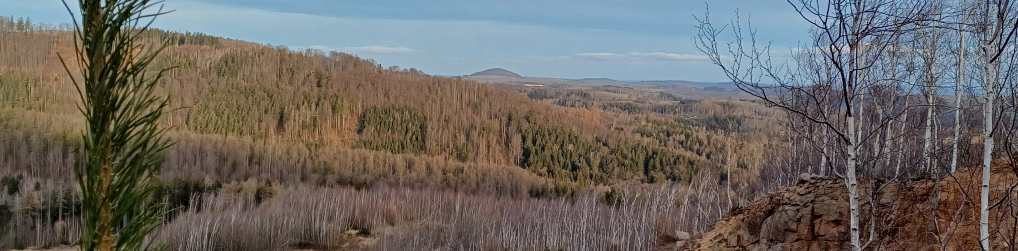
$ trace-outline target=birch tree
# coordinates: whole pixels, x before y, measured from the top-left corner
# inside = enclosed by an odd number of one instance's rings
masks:
[[[1013,50],[1013,48],[1008,48],[1018,28],[1018,19],[1014,14],[1015,3],[1009,0],[984,0],[976,3],[974,11],[975,20],[974,27],[974,34],[978,42],[981,93],[982,97],[983,129],[982,181],[980,197],[980,221],[979,225],[980,237],[980,244],[983,250],[990,250],[989,241],[990,236],[989,227],[989,190],[991,178],[991,167],[993,155],[994,141],[993,133],[995,129],[996,117],[995,108],[999,106],[996,99],[1000,92],[1001,86],[997,84],[1000,76],[1000,58],[1006,50]]]
[[[927,10],[927,3],[878,0],[862,0],[858,1],[836,0],[825,2],[803,0],[789,2],[813,27],[812,40],[790,64],[772,62],[770,46],[757,44],[756,33],[752,28],[744,34],[739,19],[734,20],[730,26],[716,27],[710,21],[709,14],[699,19],[699,32],[696,40],[698,48],[708,56],[739,89],[760,99],[767,104],[784,110],[812,123],[825,127],[836,140],[844,162],[843,175],[848,192],[850,227],[850,244],[852,250],[861,250],[874,240],[873,224],[866,244],[861,241],[859,179],[860,169],[874,163],[879,156],[866,155],[866,159],[860,159],[862,148],[872,146],[866,143],[904,113],[904,109],[897,109],[882,116],[870,116],[870,120],[862,121],[867,110],[862,105],[875,100],[865,94],[883,83],[872,77],[871,69],[884,52],[895,49],[892,41],[897,41],[903,30],[914,24]],[[829,65],[834,72],[827,81],[805,81],[801,76],[812,74],[805,65],[813,63]],[[722,47],[718,37],[729,28],[734,41]],[[821,101],[826,93],[832,93],[837,101],[830,104]],[[896,97],[894,103],[881,105],[888,108],[901,107]],[[825,106],[831,109],[829,113],[821,112]]]
[[[918,48],[921,48],[920,55],[924,73],[920,82],[923,83],[923,91],[925,98],[926,113],[924,126],[923,145],[922,154],[924,171],[929,172],[936,172],[936,158],[934,157],[935,145],[935,132],[934,128],[936,117],[937,98],[939,75],[937,69],[940,48],[939,43],[942,31],[935,25],[932,26],[917,29],[918,35]],[[936,20],[941,16],[939,11],[932,17]],[[934,6],[933,9],[940,10],[943,6]],[[939,5],[939,1],[934,4]]]
[[[962,111],[961,106],[965,84],[966,61],[965,54],[968,48],[966,40],[965,24],[969,22],[968,7],[968,2],[964,0],[960,9],[962,13],[962,19],[959,23],[958,34],[957,61],[957,68],[955,84],[954,121],[954,127],[952,145],[952,154],[950,172],[953,173],[957,171],[958,153],[958,145],[961,128],[961,115]]]

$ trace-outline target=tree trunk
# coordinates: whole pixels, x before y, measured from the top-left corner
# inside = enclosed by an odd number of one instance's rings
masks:
[[[821,160],[819,171],[820,176],[826,176],[826,165],[828,161],[828,141],[827,128],[824,128],[824,132],[822,136],[820,137],[823,137],[823,144]]]
[[[962,98],[962,89],[964,81],[965,67],[965,52],[966,48],[965,43],[965,33],[963,29],[959,35],[958,60],[958,64],[955,89],[955,117],[954,136],[952,142],[951,174],[957,171],[958,150],[958,145],[960,134],[961,121],[960,123],[962,109],[960,109]],[[963,4],[963,9],[967,7],[967,3]],[[964,22],[968,21],[967,15]]]
[[[935,87],[934,89],[931,82],[927,87],[928,89],[927,100],[927,113],[925,127],[923,151],[924,165],[927,172],[934,172],[933,161],[933,139],[934,109],[934,95]]]
[[[897,154],[895,165],[895,177],[899,176],[901,171],[900,168],[904,159],[904,137],[898,137],[896,145],[899,147]],[[904,135],[905,130],[907,126],[908,111],[903,114],[902,113],[901,126],[899,131],[899,135]],[[911,87],[906,94],[904,103],[904,107],[908,107],[911,96]]]
[[[996,69],[989,60],[985,61],[983,76],[986,81],[984,93],[983,130],[984,141],[982,175],[982,184],[980,198],[981,205],[980,224],[980,242],[984,250],[989,250],[989,232],[988,221],[989,213],[988,209],[989,199],[989,191],[991,170],[992,154],[994,144],[994,140],[992,135],[993,127],[993,114],[994,100],[996,93],[995,89],[996,81],[995,77]],[[989,57],[988,53],[984,53],[983,57]]]
[[[113,218],[111,201],[108,196],[110,193],[109,187],[112,180],[113,164],[113,156],[111,143],[108,135],[105,135],[98,144],[99,149],[96,149],[99,153],[97,160],[100,161],[100,174],[98,182],[101,190],[99,194],[98,216],[99,222],[95,222],[90,224],[97,224],[98,235],[100,242],[98,247],[100,251],[112,251],[114,246],[113,226],[109,224]],[[91,17],[86,25],[92,25],[91,32],[98,32],[102,31],[104,15],[98,2],[87,3],[88,8],[88,12]],[[89,77],[97,78],[92,81],[97,83],[102,81],[102,73],[106,64],[104,57],[91,57],[92,61],[88,62],[92,72]],[[96,109],[102,111],[110,108],[100,107]],[[104,53],[102,52],[88,51],[84,53]],[[96,105],[103,105],[101,102]],[[105,127],[101,130],[108,130]],[[103,131],[104,134],[109,132]]]
[[[727,196],[729,209],[733,208],[732,195],[731,187],[733,176],[731,169],[732,163],[732,149],[731,138],[729,138],[727,144],[728,144],[727,159],[726,163],[727,169]]]
[[[850,212],[850,224],[851,246],[851,250],[860,250],[861,246],[860,239],[859,212],[858,187],[856,171],[857,151],[857,140],[855,136],[856,133],[854,117],[850,115],[847,118],[847,130],[849,141],[847,148],[846,175],[846,185],[849,192]]]
[[[923,147],[923,165],[927,172],[936,173],[933,154],[934,150],[934,140],[935,106],[937,91],[936,85],[937,79],[936,73],[937,53],[937,47],[938,37],[936,28],[931,28],[932,30],[928,31],[924,43],[928,48],[925,56],[924,63],[926,67],[926,98],[927,112],[926,117]]]

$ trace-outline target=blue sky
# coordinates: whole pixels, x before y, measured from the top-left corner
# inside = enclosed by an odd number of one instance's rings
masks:
[[[155,26],[168,30],[201,32],[213,35],[267,44],[345,52],[373,59],[385,66],[396,65],[405,68],[416,68],[430,74],[454,76],[464,75],[494,67],[505,68],[525,76],[569,78],[611,78],[623,80],[684,80],[714,82],[725,81],[724,76],[694,47],[695,23],[693,15],[701,16],[707,4],[702,1],[667,0],[457,0],[412,1],[402,0],[167,0],[164,7],[176,11],[157,20]],[[744,18],[750,16],[761,40],[772,42],[778,50],[786,50],[805,40],[808,26],[787,2],[779,0],[709,0],[713,21],[728,22],[737,8]],[[30,16],[35,22],[58,23],[71,21],[60,0],[2,0],[0,4],[0,16]]]

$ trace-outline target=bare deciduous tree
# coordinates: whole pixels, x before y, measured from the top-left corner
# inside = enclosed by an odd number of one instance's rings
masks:
[[[762,100],[769,105],[780,108],[802,119],[823,127],[836,139],[844,168],[844,176],[849,195],[851,249],[860,251],[874,239],[874,227],[872,223],[869,239],[866,243],[861,242],[860,225],[860,200],[858,175],[862,173],[872,177],[873,167],[881,157],[880,151],[862,151],[873,145],[866,143],[879,137],[891,123],[907,111],[900,103],[900,91],[895,86],[900,81],[877,79],[873,67],[886,51],[900,50],[895,43],[905,30],[912,29],[926,14],[928,7],[926,2],[904,2],[877,0],[867,1],[845,1],[836,0],[828,2],[788,1],[813,27],[813,37],[810,44],[797,52],[793,65],[772,62],[769,45],[757,45],[755,29],[744,34],[739,19],[734,20],[730,27],[714,27],[707,16],[699,19],[697,45],[726,75],[739,89]],[[818,81],[800,77],[817,74],[811,65],[827,65],[831,70],[830,74],[822,74]],[[731,28],[735,41],[722,48],[718,38],[726,28]],[[884,101],[890,103],[873,105],[887,110],[877,117],[866,103]],[[837,97],[835,102],[827,102],[827,96]],[[877,99],[877,94],[892,98]],[[872,193],[880,189],[867,189]]]
[[[983,250],[990,250],[989,212],[989,194],[991,167],[993,157],[995,124],[998,120],[994,109],[999,106],[996,99],[1002,87],[999,83],[1000,75],[1000,58],[1008,50],[1015,50],[1009,46],[1018,28],[1018,20],[1015,16],[1015,3],[1009,0],[985,0],[976,3],[974,14],[974,33],[979,45],[979,64],[981,84],[983,117],[983,144],[982,182],[980,198],[981,207],[980,220],[980,243]]]

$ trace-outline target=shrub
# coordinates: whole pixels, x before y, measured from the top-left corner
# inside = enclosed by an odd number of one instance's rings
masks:
[[[610,189],[604,192],[603,197],[604,202],[608,205],[615,206],[616,206],[622,201],[623,197],[623,196],[622,192],[614,187],[611,187]]]
[[[193,201],[198,198],[203,194],[207,193],[216,192],[222,188],[222,184],[218,182],[212,183],[208,183],[203,180],[189,179],[175,179],[167,183],[159,185],[156,197],[166,201],[171,209],[177,209],[183,211],[188,210]],[[201,210],[199,207],[195,210]]]
[[[6,204],[0,204],[0,229],[8,227],[6,225],[13,222],[14,217],[14,213],[11,208],[11,206]]]
[[[20,192],[20,186],[22,177],[10,177],[4,176],[0,181],[0,187],[3,187],[6,191],[8,195],[12,195],[16,194]]]
[[[258,187],[255,192],[254,197],[256,203],[259,204],[271,198],[275,195],[276,191],[271,181],[266,180],[263,184]]]

